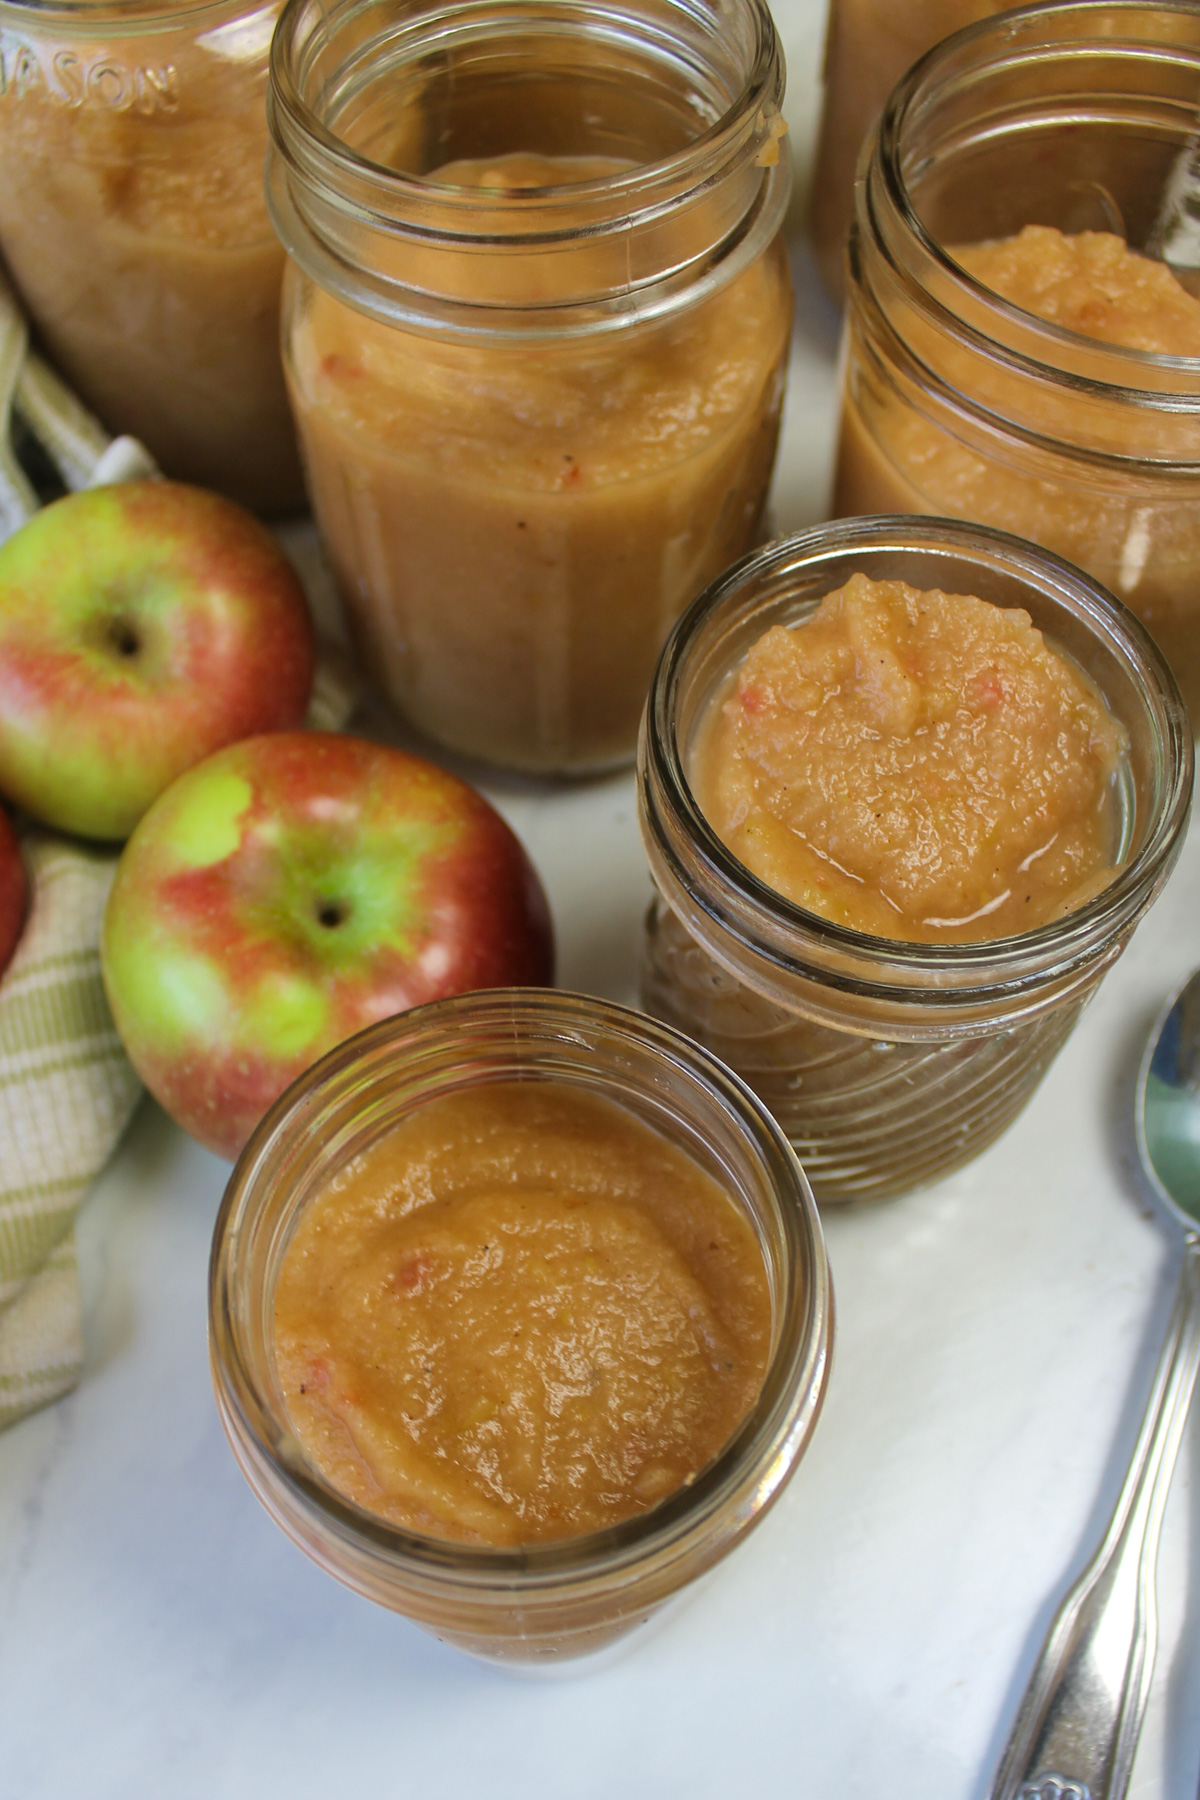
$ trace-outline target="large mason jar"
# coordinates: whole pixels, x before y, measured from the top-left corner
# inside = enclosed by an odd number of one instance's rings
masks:
[[[810,209],[810,228],[818,266],[829,292],[840,300],[844,294],[844,250],[852,215],[855,170],[860,149],[894,85],[921,55],[959,28],[1005,8],[1007,0],[904,0],[830,0],[826,34],[821,115]]]
[[[277,343],[282,256],[267,217],[263,189],[267,55],[279,5],[95,0],[25,5],[0,1],[0,249],[45,345],[67,379],[111,431],[140,437],[168,474],[215,488],[263,512],[284,512],[302,503],[303,492]]]
[[[654,659],[675,617],[709,579],[757,540],[776,443],[792,305],[779,228],[787,187],[780,48],[764,0],[455,0],[436,6],[421,0],[289,0],[272,55],[270,206],[291,258],[285,297],[285,357],[314,509],[366,667],[409,721],[444,746],[518,770],[579,773],[629,760]]]
[[[846,354],[834,511],[842,515],[913,510],[972,519],[1021,534],[1086,568],[1139,614],[1168,656],[1193,716],[1200,722],[1200,357],[1160,353],[1085,334],[1007,299],[964,266],[1005,239],[1057,256],[1095,254],[1097,262],[1125,257],[1125,245],[1152,256],[1171,217],[1169,195],[1200,118],[1200,11],[1194,5],[1084,2],[1032,7],[969,27],[934,51],[899,85],[885,109],[859,187],[850,247]],[[1193,314],[1192,332],[1200,331],[1200,309],[1159,264],[1139,255],[1135,312],[1138,330],[1155,327],[1159,303]],[[1060,280],[1052,298],[1070,303],[1070,284]]]
[[[741,1076],[768,1106],[792,1141],[820,1203],[889,1199],[953,1169],[991,1144],[1027,1103],[1097,985],[1159,892],[1181,849],[1191,793],[1193,750],[1178,690],[1152,640],[1131,614],[1083,573],[1013,537],[957,522],[892,516],[824,526],[754,554],[713,584],[681,621],[663,653],[648,702],[639,760],[639,804],[643,839],[657,892],[646,926],[641,995],[646,1009],[696,1039]],[[1128,742],[1113,794],[1120,814],[1111,879],[1070,911],[1022,933],[982,941],[912,942],[879,936],[796,905],[755,876],[719,838],[697,800],[696,750],[750,647],[773,627],[797,625],[856,574],[1024,609],[1054,648],[1069,657],[1097,689]]]

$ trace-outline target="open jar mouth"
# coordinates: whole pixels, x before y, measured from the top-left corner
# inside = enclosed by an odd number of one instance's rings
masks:
[[[664,648],[648,698],[639,754],[643,833],[656,879],[670,901],[673,892],[712,923],[715,938],[704,945],[725,965],[732,949],[787,981],[812,982],[905,1011],[914,1004],[947,1012],[1006,1004],[1026,991],[1044,1006],[1091,979],[1113,945],[1119,946],[1167,877],[1179,852],[1191,798],[1194,750],[1185,710],[1171,672],[1149,633],[1119,601],[1075,566],[1016,537],[967,522],[910,515],[881,515],[826,524],[748,555],[705,590],[682,617]],[[693,735],[713,695],[768,626],[800,622],[855,573],[1025,608],[1048,637],[1090,675],[1130,736],[1129,769],[1125,785],[1124,860],[1107,886],[1075,910],[1026,933],[999,939],[931,945],[868,935],[804,909],[762,883],[723,845],[696,800],[686,771]],[[735,972],[752,986],[763,986],[740,960]]]
[[[785,1138],[758,1100],[723,1065],[676,1032],[622,1006],[553,991],[513,989],[471,994],[426,1005],[360,1033],[316,1064],[273,1106],[253,1135],[234,1170],[216,1223],[210,1272],[210,1345],[218,1406],[242,1470],[270,1511],[308,1547],[317,1535],[342,1558],[337,1574],[372,1595],[396,1573],[411,1583],[477,1595],[571,1591],[685,1557],[734,1510],[739,1530],[761,1513],[784,1482],[816,1424],[828,1375],[833,1303],[822,1234],[810,1188]],[[616,1101],[681,1146],[736,1195],[758,1235],[772,1297],[772,1345],[764,1382],[753,1407],[724,1448],[691,1482],[649,1509],[600,1531],[519,1546],[489,1547],[436,1538],[400,1528],[348,1500],[322,1478],[294,1438],[270,1349],[274,1292],[284,1254],[304,1205],[335,1167],[433,1097],[484,1082],[530,1079],[561,1081]]]
[[[683,0],[453,0],[414,7],[408,0],[288,0],[272,48],[268,198],[276,228],[289,251],[318,284],[376,318],[427,330],[529,335],[531,312],[545,336],[580,330],[582,307],[589,330],[626,324],[634,301],[638,318],[667,314],[734,278],[775,236],[786,204],[789,168],[782,138],[783,57],[765,0],[683,4]],[[437,178],[448,164],[532,153],[546,157],[596,159],[611,172],[584,169],[542,186],[476,186]]]
[[[1071,4],[1025,6],[966,26],[925,55],[898,84],[861,156],[853,264],[860,263],[863,231],[884,256],[898,304],[971,352],[999,363],[1017,380],[1037,380],[1073,398],[1146,409],[1183,431],[1200,429],[1200,360],[1105,343],[1033,314],[987,287],[955,260],[946,246],[1006,237],[1030,223],[1057,225],[1062,231],[1108,230],[1149,253],[1170,171],[1193,142],[1200,103],[1200,14],[1181,0],[1076,0]],[[1030,173],[1033,160],[1053,140],[1061,174]],[[1002,183],[988,177],[993,161],[1016,158],[1016,170]],[[1112,145],[1096,173],[1093,140]],[[1188,463],[1200,465],[1200,447],[1194,441]],[[923,375],[939,385],[938,372],[922,367]],[[1081,147],[1072,157],[1063,148],[1069,141]]]

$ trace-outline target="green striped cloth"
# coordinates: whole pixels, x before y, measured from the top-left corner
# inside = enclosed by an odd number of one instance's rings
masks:
[[[32,834],[22,841],[31,887],[31,909],[13,959],[0,982],[0,1429],[72,1388],[81,1374],[80,1306],[75,1251],[75,1218],[81,1199],[117,1144],[143,1090],[119,1043],[103,993],[99,955],[100,925],[117,858],[111,850],[93,850],[44,834]]]

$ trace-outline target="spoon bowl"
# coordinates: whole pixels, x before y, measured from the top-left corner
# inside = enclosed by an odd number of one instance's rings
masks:
[[[1200,1224],[1200,969],[1185,982],[1164,1009],[1149,1040],[1139,1073],[1135,1111],[1137,1146],[1141,1163],[1160,1203],[1187,1233]]]

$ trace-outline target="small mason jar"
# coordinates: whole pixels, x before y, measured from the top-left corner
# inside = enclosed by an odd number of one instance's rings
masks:
[[[512,0],[498,11],[489,1],[289,0],[272,51],[270,207],[291,259],[285,290],[285,358],[314,510],[366,668],[418,730],[451,749],[519,770],[577,775],[629,761],[657,652],[679,612],[724,565],[758,540],[776,442],[791,321],[791,294],[779,228],[788,188],[781,53],[765,0]]]
[[[1160,890],[1180,850],[1191,794],[1193,751],[1179,692],[1154,644],[1135,618],[1085,574],[1013,537],[947,520],[884,517],[824,526],[751,555],[712,586],[683,618],[664,651],[649,697],[638,764],[642,835],[657,891],[647,922],[641,993],[647,1010],[691,1035],[740,1074],[767,1104],[801,1157],[819,1203],[886,1199],[926,1182],[971,1159],[1004,1130],[1028,1100],[1099,982]],[[1111,882],[1077,910],[1027,933],[982,943],[908,943],[869,936],[806,911],[765,886],[733,856],[707,823],[689,784],[689,761],[698,733],[750,647],[770,626],[800,623],[855,573],[1024,608],[1046,637],[1091,677],[1130,740],[1118,794],[1122,811],[1119,861]]]
[[[1168,187],[1193,139],[1200,110],[1200,9],[1187,5],[1085,2],[1026,8],[971,26],[934,50],[894,91],[864,161],[849,249],[847,341],[834,510],[839,515],[902,511],[950,514],[1015,531],[1087,568],[1140,615],[1170,660],[1194,719],[1200,722],[1200,360],[1111,346],[1042,320],[984,286],[955,260],[955,246],[1010,237],[1029,224],[1118,234],[1134,248],[1152,252],[1169,209]]]
[[[853,212],[854,177],[859,151],[895,83],[921,55],[959,28],[1005,8],[1007,0],[904,0],[830,0],[826,31],[821,115],[810,204],[810,229],[818,267],[829,293],[840,301],[845,293],[844,261],[847,236]]]
[[[233,1173],[216,1225],[210,1275],[210,1350],[218,1407],[236,1458],[256,1495],[287,1534],[319,1564],[357,1591],[409,1617],[445,1640],[491,1661],[537,1665],[596,1651],[621,1636],[730,1551],[764,1514],[789,1478],[815,1427],[829,1372],[833,1302],[820,1223],[805,1176],[776,1124],[742,1084],[699,1048],[637,1013],[596,1000],[543,990],[511,989],[464,996],[424,1006],[362,1033],[319,1062],[272,1108],[247,1146]],[[728,1193],[752,1223],[766,1268],[772,1320],[768,1366],[757,1401],[722,1451],[686,1485],[650,1509],[601,1532],[496,1549],[425,1536],[399,1528],[339,1495],[306,1457],[290,1425],[272,1350],[274,1295],[284,1254],[304,1207],[334,1174],[402,1119],[436,1097],[484,1083],[544,1080],[604,1097],[683,1150]]]
[[[68,381],[111,431],[139,437],[169,475],[215,488],[261,512],[280,513],[303,504],[303,489],[281,366],[278,319],[283,258],[267,217],[263,184],[267,55],[279,4],[67,0],[23,4],[0,0],[0,249],[43,341]]]

